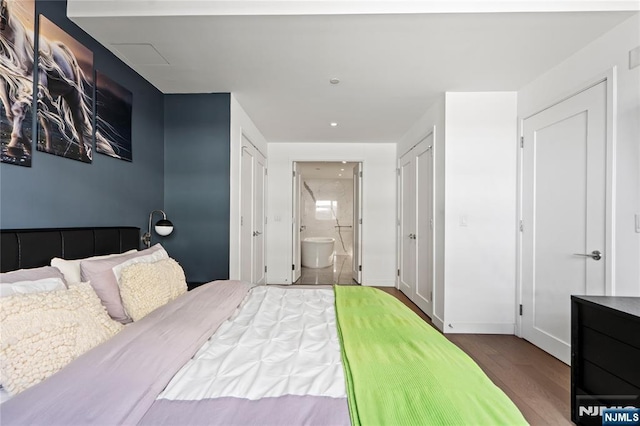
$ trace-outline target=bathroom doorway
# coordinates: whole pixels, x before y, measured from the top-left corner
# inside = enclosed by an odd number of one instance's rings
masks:
[[[293,283],[311,285],[356,285],[360,283],[361,269],[361,257],[360,252],[362,235],[361,231],[361,162],[294,162],[293,167],[293,217]]]

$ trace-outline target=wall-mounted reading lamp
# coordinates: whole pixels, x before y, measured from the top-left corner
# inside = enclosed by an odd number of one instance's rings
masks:
[[[151,230],[152,218],[153,214],[157,212],[162,214],[164,217],[155,224],[154,229],[157,234],[161,236],[166,236],[172,233],[173,229],[173,225],[171,221],[167,220],[165,212],[161,210],[154,210],[149,214],[148,231],[142,236],[142,240],[146,247],[150,247],[151,243]]]

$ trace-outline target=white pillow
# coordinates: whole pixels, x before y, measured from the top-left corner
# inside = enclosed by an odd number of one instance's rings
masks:
[[[0,297],[7,297],[16,294],[38,293],[43,292],[48,292],[58,290],[66,290],[67,288],[62,279],[58,278],[47,278],[33,281],[23,281],[12,283],[7,283],[0,285]]]
[[[169,302],[186,292],[187,288],[184,271],[174,259],[169,258],[152,263],[140,263],[131,265],[123,269],[119,285],[123,306],[132,320],[137,321],[152,311]]]
[[[124,253],[120,253],[90,257],[81,259],[70,260],[59,258],[55,258],[51,259],[50,265],[59,269],[62,273],[68,283],[74,283],[81,282],[81,270],[80,263],[85,260],[94,260],[112,258],[129,254],[136,252],[135,248]]]

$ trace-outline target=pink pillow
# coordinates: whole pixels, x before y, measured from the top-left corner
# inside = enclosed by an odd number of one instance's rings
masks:
[[[0,283],[12,283],[26,281],[34,281],[52,278],[59,278],[67,287],[67,283],[64,276],[57,267],[47,266],[28,269],[22,269],[0,274]]]
[[[122,304],[118,285],[120,266],[124,264],[145,263],[151,263],[161,259],[168,258],[168,254],[159,243],[152,247],[138,252],[113,258],[109,258],[90,260],[85,260],[80,263],[81,275],[82,281],[88,281],[106,308],[108,313],[113,319],[122,323],[131,322],[131,318],[127,314]]]

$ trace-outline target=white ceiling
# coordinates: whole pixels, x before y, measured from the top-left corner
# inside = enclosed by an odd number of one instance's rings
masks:
[[[193,93],[232,92],[269,142],[396,142],[444,91],[512,91],[517,90],[629,17],[633,12],[620,10],[635,2],[609,2],[614,10],[557,12],[455,13],[436,1],[439,13],[385,13],[376,2],[346,2],[366,11],[375,6],[379,8],[368,14],[360,14],[353,8],[346,14],[299,14],[297,10],[254,16],[250,5],[263,8],[288,2],[136,1],[131,2],[68,0],[69,14],[74,21],[164,93]],[[288,5],[325,4],[320,13],[327,13],[327,7],[337,2],[301,2]],[[484,2],[468,2],[474,6],[460,11],[477,10]],[[222,3],[229,4],[234,8],[213,10]],[[331,77],[340,78],[340,85],[328,84]],[[586,2],[563,2],[576,11],[576,4]],[[329,122],[338,122],[338,127],[330,127]],[[411,2],[395,2],[396,7]]]
[[[357,163],[351,162],[297,162],[297,171],[306,179],[353,179],[353,169]]]

